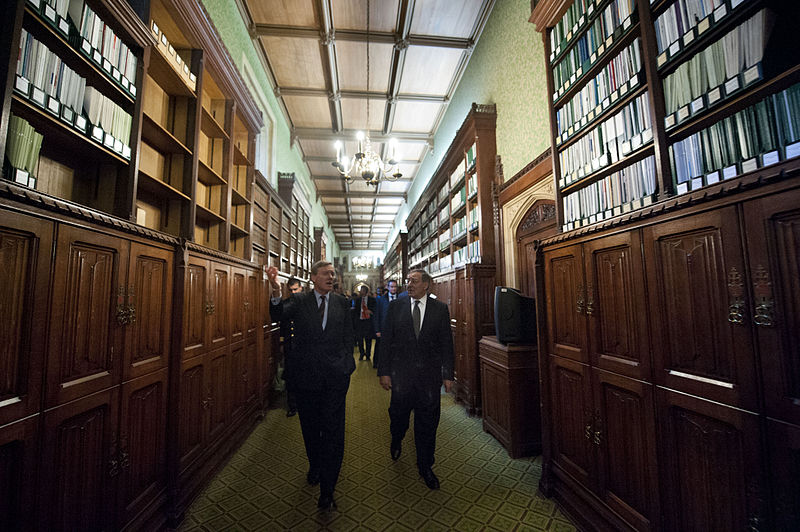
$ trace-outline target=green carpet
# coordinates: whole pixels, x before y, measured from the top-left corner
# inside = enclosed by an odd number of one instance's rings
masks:
[[[502,446],[482,429],[481,418],[468,418],[464,409],[448,395],[442,396],[442,413],[437,439],[435,471],[441,482],[441,490],[430,491],[418,476],[413,441],[413,422],[403,443],[403,454],[396,463],[389,457],[389,393],[380,388],[375,371],[368,362],[357,362],[347,399],[345,454],[335,498],[339,510],[330,513],[318,512],[316,505],[319,489],[305,484],[307,465],[298,417],[287,418],[282,408],[272,408],[243,445],[188,510],[180,531],[260,530],[330,531],[363,530],[385,531],[422,530],[428,531],[525,530],[575,531],[575,527],[551,500],[542,498],[536,491],[541,469],[539,461],[532,458],[512,460]]]

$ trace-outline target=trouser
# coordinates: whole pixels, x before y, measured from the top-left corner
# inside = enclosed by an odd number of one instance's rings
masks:
[[[360,354],[360,358],[365,358],[370,359],[372,343],[372,324],[370,320],[360,320],[358,332],[358,346]]]
[[[307,390],[301,389],[295,390],[302,433],[310,468],[320,473],[320,494],[325,495],[332,495],[340,472],[344,449],[345,423],[345,401],[350,379],[349,375],[341,378],[328,378],[321,389]]]
[[[441,406],[440,401],[440,386],[433,386],[416,382],[396,382],[393,377],[392,386],[392,392],[389,410],[390,420],[390,431],[393,440],[402,440],[410,424],[410,412],[414,410],[414,434],[416,447],[417,465],[420,470],[431,468],[434,463],[434,457],[436,433],[440,417]]]
[[[381,339],[376,337],[373,352],[373,368],[378,366],[381,354]]]

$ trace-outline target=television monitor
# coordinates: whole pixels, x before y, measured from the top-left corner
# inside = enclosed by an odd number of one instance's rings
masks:
[[[513,343],[530,344],[536,342],[536,313],[534,299],[523,295],[514,288],[497,286],[495,289],[494,312],[496,336],[499,342],[503,344]]]

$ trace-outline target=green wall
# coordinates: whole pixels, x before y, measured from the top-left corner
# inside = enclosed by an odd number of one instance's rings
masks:
[[[496,130],[497,152],[501,157],[506,180],[514,175],[549,147],[549,117],[546,99],[546,64],[541,36],[528,21],[531,13],[529,0],[496,0],[491,14],[475,48],[463,77],[450,102],[434,139],[434,150],[424,160],[408,196],[408,201],[395,220],[395,228],[388,241],[393,241],[399,228],[405,225],[407,215],[420,196],[438,166],[470,109],[472,102],[497,105],[497,126]]]
[[[339,248],[334,235],[330,229],[326,215],[321,203],[316,197],[316,191],[300,152],[297,148],[291,146],[289,126],[285,120],[266,73],[262,67],[254,44],[251,40],[246,26],[233,0],[202,0],[203,5],[240,72],[247,70],[252,72],[264,95],[268,109],[261,109],[264,116],[274,116],[275,155],[272,175],[266,176],[273,187],[277,188],[277,172],[294,172],[300,182],[300,187],[307,192],[307,197],[312,205],[311,222],[313,226],[323,227],[327,235],[329,244],[328,256],[339,256]]]

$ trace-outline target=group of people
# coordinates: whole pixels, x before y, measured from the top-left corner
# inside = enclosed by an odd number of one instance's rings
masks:
[[[389,304],[397,298],[407,296],[407,291],[398,295],[398,282],[393,279],[387,282],[386,292],[377,296],[370,293],[366,285],[361,285],[358,295],[351,297],[351,309],[356,337],[356,343],[359,350],[359,361],[372,359],[372,364],[375,369],[379,366],[379,361],[381,342],[381,331],[386,325]],[[374,351],[372,348],[374,338]]]
[[[273,320],[291,324],[291,348],[285,355],[285,370],[289,390],[299,415],[309,467],[306,479],[309,484],[321,486],[317,508],[327,511],[337,508],[333,497],[343,458],[345,423],[345,401],[351,375],[355,369],[353,350],[355,334],[353,309],[357,308],[360,328],[363,315],[369,317],[375,338],[379,340],[373,361],[377,368],[380,385],[391,394],[389,411],[390,423],[389,453],[392,460],[400,459],[402,451],[402,441],[410,425],[410,413],[414,411],[414,433],[419,474],[430,489],[438,489],[439,481],[433,471],[436,432],[440,415],[440,392],[442,384],[449,393],[453,383],[453,347],[448,306],[429,296],[433,279],[423,270],[411,270],[407,282],[407,295],[397,295],[398,284],[392,280],[387,286],[387,294],[373,301],[373,309],[369,308],[369,295],[362,290],[361,299],[350,302],[342,295],[334,292],[336,273],[331,262],[321,261],[311,266],[312,291],[292,293],[282,300],[277,268],[271,267],[267,273],[272,289],[270,311]],[[367,349],[360,350],[361,359],[369,359]]]

